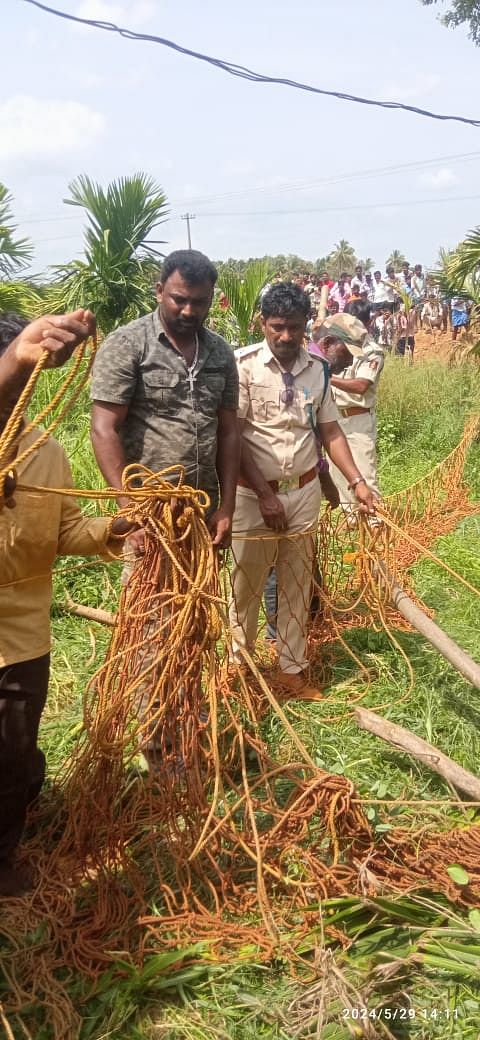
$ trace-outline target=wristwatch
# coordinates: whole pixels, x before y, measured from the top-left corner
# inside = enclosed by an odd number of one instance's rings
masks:
[[[358,484],[362,483],[366,483],[366,479],[362,476],[360,476],[355,478],[352,482],[348,484],[348,488],[349,490],[353,490],[356,488]]]

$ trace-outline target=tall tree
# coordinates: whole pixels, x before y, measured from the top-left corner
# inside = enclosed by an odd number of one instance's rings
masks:
[[[469,29],[468,35],[476,45],[480,45],[480,0],[449,0],[451,6],[447,11],[440,16],[440,20],[445,26],[454,28],[463,25],[467,25]],[[426,6],[437,4],[440,0],[420,0]]]
[[[80,306],[89,306],[96,314],[100,329],[105,333],[117,326],[149,312],[153,303],[153,284],[158,267],[160,241],[150,237],[156,228],[166,220],[167,201],[163,190],[142,172],[129,177],[122,178],[109,184],[106,190],[83,174],[69,185],[70,197],[64,200],[66,204],[85,209],[88,221],[85,237],[85,249],[84,258],[55,269],[56,277],[49,292],[49,304],[57,311],[70,310]]]
[[[235,321],[235,338],[241,346],[260,338],[260,330],[258,317],[260,293],[274,272],[268,259],[252,261],[248,266],[243,277],[231,270],[225,270],[219,275],[218,285],[224,294],[228,303],[228,309]]]
[[[10,278],[28,265],[33,255],[32,245],[27,238],[15,238],[17,227],[13,220],[11,207],[13,200],[6,186],[0,182],[0,277]]]
[[[454,250],[448,251],[444,249],[440,249],[438,264],[432,276],[434,281],[444,297],[449,298],[457,296],[471,301],[473,305],[470,314],[471,326],[478,336],[480,329],[480,225],[468,233],[466,237]],[[471,355],[480,356],[480,340],[475,342],[470,351]]]
[[[0,281],[0,312],[14,312],[27,318],[32,319],[40,314],[44,308],[42,298],[33,285],[24,281]]]
[[[406,257],[400,250],[394,249],[386,261],[386,266],[392,266],[395,268],[395,272],[399,271],[403,264],[406,263]]]
[[[371,257],[368,257],[364,260],[359,259],[358,263],[362,266],[364,273],[368,273],[373,269],[375,262]]]
[[[314,264],[313,269],[316,275],[322,275],[326,270],[329,274],[329,256],[324,256],[317,259]]]
[[[354,248],[350,245],[348,241],[341,239],[334,247],[328,258],[327,268],[333,276],[338,278],[344,271],[348,274],[352,274],[354,270],[357,260]]]

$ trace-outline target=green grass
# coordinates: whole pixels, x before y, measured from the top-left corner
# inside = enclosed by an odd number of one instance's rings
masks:
[[[128,979],[106,978],[102,993],[89,998],[80,978],[72,995],[83,1008],[82,1040],[113,1036],[123,1040],[286,1040],[291,1037],[298,1001],[308,993],[306,972],[301,983],[293,981],[281,958],[266,966],[238,962],[222,968],[205,963],[188,979],[174,965],[169,992],[160,980],[132,971]],[[336,960],[346,978],[370,993],[368,1006],[429,1008],[459,1008],[460,1016],[390,1023],[395,1037],[478,1039],[479,986],[466,970],[457,975],[459,953],[440,969],[417,944],[431,923],[431,913],[413,901],[404,900],[397,911],[373,909],[359,900],[338,905],[339,923],[353,944],[345,954],[334,944]],[[467,416],[480,409],[478,367],[466,366],[450,369],[438,363],[404,366],[389,360],[382,378],[379,406],[379,445],[381,485],[385,494],[403,488],[429,471],[458,443]],[[388,717],[428,739],[471,771],[477,772],[480,755],[480,696],[416,634],[396,633],[415,670],[415,686],[409,693],[406,666],[383,632],[356,630],[346,635],[352,648],[373,671],[372,687],[361,703],[366,707],[386,704]],[[425,767],[359,730],[349,716],[351,694],[361,688],[355,666],[342,651],[337,649],[329,700],[322,704],[291,705],[285,710],[321,768],[349,776],[364,797],[436,799],[451,797],[446,785]],[[54,644],[52,680],[48,707],[42,724],[42,740],[53,773],[78,738],[84,687],[106,651],[109,631],[62,612],[66,590],[77,601],[115,609],[119,566],[79,566],[80,561],[59,561],[52,622]],[[480,662],[477,599],[427,559],[416,564],[412,571],[418,594],[435,610],[437,622]],[[60,437],[70,457],[76,483],[84,488],[102,486],[88,439],[88,400],[84,393],[78,407],[62,426]],[[471,517],[434,547],[438,555],[480,588],[479,518]],[[394,823],[428,822],[442,828],[448,821],[464,823],[474,818],[474,810],[440,809],[422,813],[417,806],[391,809],[371,805],[369,815],[379,834]],[[321,1040],[345,1040],[350,1035],[342,1018],[340,998],[331,999],[330,1018],[322,1029]],[[463,944],[479,942],[465,914],[448,921],[448,909],[437,899],[433,912],[451,929],[460,928]],[[290,745],[276,717],[263,726],[273,755],[286,759]],[[466,470],[472,491],[480,498],[480,447],[472,446]],[[404,977],[385,971],[397,958],[406,959]],[[304,955],[312,964],[318,935]],[[295,1035],[314,1038],[315,1025]],[[62,373],[50,373],[50,386],[60,380]],[[49,1040],[48,1033],[38,1031],[37,1040]],[[334,724],[325,720],[332,714],[340,716]],[[47,393],[43,382],[36,399]],[[92,513],[99,507],[85,504]]]

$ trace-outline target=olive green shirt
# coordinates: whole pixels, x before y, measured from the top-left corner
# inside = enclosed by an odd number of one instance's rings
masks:
[[[184,465],[187,485],[205,490],[211,498],[211,508],[216,508],[218,501],[218,482],[216,466],[218,414],[220,409],[236,410],[238,405],[238,377],[233,351],[222,337],[204,328],[198,333],[198,356],[196,364],[190,375],[184,358],[168,339],[157,310],[114,331],[106,337],[99,349],[94,364],[90,397],[96,401],[128,406],[128,415],[120,431],[127,464],[140,463],[155,472],[177,464]]]

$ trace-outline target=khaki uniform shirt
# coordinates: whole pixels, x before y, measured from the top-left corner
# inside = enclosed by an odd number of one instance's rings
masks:
[[[381,348],[373,339],[368,339],[364,349],[364,357],[354,357],[352,364],[334,377],[338,379],[367,379],[370,385],[364,394],[353,393],[333,386],[332,391],[335,402],[339,409],[355,406],[375,411],[378,383],[384,364],[384,354]]]
[[[112,332],[102,344],[95,359],[91,389],[92,400],[128,406],[128,416],[120,432],[127,464],[140,463],[156,472],[177,464],[184,465],[187,485],[206,490],[215,509],[218,498],[218,482],[216,467],[218,412],[221,408],[236,410],[238,402],[238,379],[232,350],[222,337],[206,329],[200,330],[198,358],[191,380],[184,358],[167,338],[158,310]]]
[[[0,514],[0,667],[42,656],[50,651],[50,610],[52,594],[52,568],[57,555],[93,555],[100,553],[110,556],[121,551],[122,540],[114,538],[108,542],[111,518],[88,518],[82,514],[74,497],[18,490],[14,494],[15,508],[4,507]],[[73,487],[72,477],[65,453],[57,441],[52,437],[17,468],[17,483],[56,488]],[[21,438],[18,453],[39,438],[41,431],[35,430]]]
[[[292,370],[294,399],[291,405],[282,404],[281,397],[284,386],[281,368],[265,340],[262,344],[242,348],[236,352],[240,388],[238,418],[245,419],[243,437],[249,446],[254,460],[266,480],[284,480],[304,474],[317,464],[317,449],[310,414],[315,422],[324,423],[338,420],[338,413],[329,389],[323,401],[325,389],[324,367],[321,361],[302,348]]]

